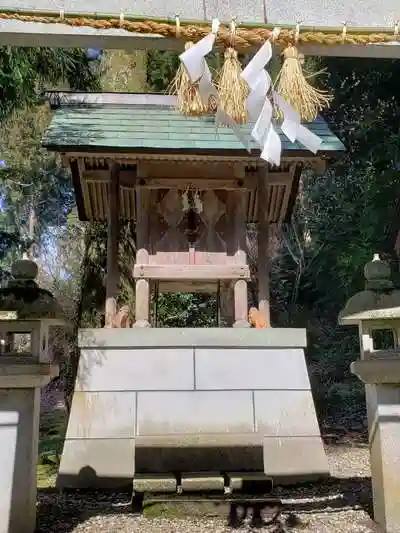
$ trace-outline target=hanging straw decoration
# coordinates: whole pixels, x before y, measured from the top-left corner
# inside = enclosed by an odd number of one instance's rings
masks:
[[[182,61],[171,83],[169,93],[177,95],[177,104],[176,106],[179,112],[187,116],[199,116],[203,115],[208,111],[208,107],[202,100],[198,86],[198,82],[193,83],[190,78],[188,73]],[[176,37],[179,38],[180,34],[180,24],[179,17],[176,17]],[[186,50],[192,47],[194,43],[189,41],[185,43],[185,50]]]
[[[326,91],[319,90],[310,85],[304,74],[302,66],[304,62],[304,56],[300,54],[296,46],[290,45],[283,51],[284,62],[275,82],[275,87],[276,91],[293,109],[299,113],[302,120],[309,122],[314,120],[317,116],[318,112],[329,106],[332,100],[332,96]],[[299,26],[297,24],[296,35],[296,44],[298,40]],[[311,74],[307,77],[315,76],[315,74]]]
[[[242,69],[241,63],[238,58],[238,54],[234,47],[236,27],[234,21],[231,22],[231,46],[225,49],[223,65],[219,74],[217,85],[219,96],[219,107],[238,124],[243,124],[247,122],[248,117],[246,107],[246,99],[249,94],[249,88],[246,82],[240,76]]]

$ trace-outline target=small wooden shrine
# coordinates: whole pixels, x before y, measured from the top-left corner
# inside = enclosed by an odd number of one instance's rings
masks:
[[[268,242],[271,229],[290,218],[296,197],[302,170],[308,166],[320,169],[326,160],[344,150],[342,143],[333,135],[321,117],[307,127],[323,139],[320,152],[315,156],[296,143],[291,143],[281,134],[283,146],[282,162],[279,168],[272,168],[259,158],[259,150],[253,143],[249,154],[229,128],[216,128],[212,117],[192,118],[181,116],[174,110],[174,97],[137,94],[108,94],[50,93],[50,102],[58,108],[43,143],[46,148],[63,153],[65,163],[71,167],[80,220],[109,220],[107,291],[107,326],[116,312],[114,305],[118,284],[117,261],[117,219],[136,221],[137,259],[133,269],[136,282],[136,326],[148,326],[150,322],[149,302],[152,288],[164,292],[220,292],[221,302],[225,302],[225,322],[238,326],[248,324],[247,285],[250,275],[246,254],[246,223],[258,223],[258,264],[259,306],[269,323],[268,258]]]
[[[306,126],[324,139],[317,157],[281,137],[284,149],[280,167],[274,169],[261,160],[259,151],[253,144],[247,152],[229,128],[216,129],[213,117],[187,118],[175,112],[174,98],[156,95],[57,95],[58,107],[43,142],[47,148],[62,153],[72,172],[80,219],[85,220],[108,220],[108,244],[106,328],[79,330],[81,354],[66,437],[57,482],[58,487],[115,487],[127,484],[137,492],[149,491],[236,490],[247,480],[315,479],[328,474],[328,465],[318,425],[305,360],[306,333],[304,329],[269,328],[268,242],[271,230],[291,217],[302,169],[310,165],[319,168],[344,147],[321,118]],[[218,291],[219,312],[227,328],[151,328],[150,298],[152,291]],[[134,328],[128,328],[126,312],[115,308],[118,288],[117,255],[118,220],[135,221],[137,250],[135,263],[132,267],[136,285]],[[246,224],[258,224],[258,309],[250,320],[257,328],[250,328],[247,289],[250,273],[246,250]]]

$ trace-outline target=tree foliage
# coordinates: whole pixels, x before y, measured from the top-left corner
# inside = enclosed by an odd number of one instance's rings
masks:
[[[179,66],[179,59],[178,54],[168,51],[151,50],[147,55],[147,83],[151,91],[156,92],[162,92],[166,91],[174,77],[175,73]]]
[[[324,115],[330,126],[345,144],[347,151],[338,161],[332,162],[323,176],[317,176],[310,172],[305,172],[293,222],[283,233],[283,240],[273,279],[273,299],[277,321],[307,326],[309,337],[308,359],[313,378],[314,392],[320,409],[337,419],[348,414],[362,412],[364,393],[360,382],[350,375],[349,365],[359,354],[358,334],[355,328],[338,327],[337,316],[349,297],[364,288],[363,267],[375,253],[380,253],[392,263],[394,277],[398,271],[398,264],[393,252],[395,237],[399,229],[400,170],[399,159],[400,135],[400,97],[396,75],[400,65],[399,61],[330,58],[325,60],[328,71],[327,83],[335,96],[332,109]]]
[[[74,90],[98,89],[98,79],[90,67],[90,60],[83,49],[73,49],[69,50],[42,48],[22,48],[7,46],[1,46],[0,51],[0,123],[15,110],[28,106],[35,106],[43,101],[43,92],[49,85],[55,86],[61,81],[65,82]]]

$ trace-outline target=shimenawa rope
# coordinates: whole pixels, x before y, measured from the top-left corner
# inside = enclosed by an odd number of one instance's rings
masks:
[[[47,24],[60,23],[74,27],[89,27],[95,29],[122,29],[134,33],[156,34],[171,38],[177,38],[175,21],[129,20],[127,16],[111,18],[91,18],[87,16],[69,16],[66,12],[61,16],[24,14],[16,12],[0,12],[0,19]],[[344,44],[355,45],[381,44],[396,41],[399,37],[394,32],[368,33],[351,32],[347,27],[346,35],[341,30],[337,33],[318,31],[302,31],[296,40],[296,29],[282,29],[275,43],[284,47],[293,44],[303,45],[310,44],[326,46],[332,46]],[[240,51],[261,46],[265,41],[272,38],[272,30],[265,27],[237,27],[235,33],[235,50]],[[185,42],[189,41],[196,42],[209,34],[211,30],[210,25],[201,23],[195,24],[181,24],[179,39]],[[227,47],[231,46],[231,30],[228,26],[220,25],[216,41],[217,45]]]

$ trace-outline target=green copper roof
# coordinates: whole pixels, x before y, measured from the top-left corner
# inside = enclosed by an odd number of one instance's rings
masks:
[[[172,106],[101,103],[86,105],[72,104],[59,107],[55,112],[51,123],[43,138],[43,146],[51,150],[66,152],[103,151],[110,150],[123,152],[166,151],[210,152],[237,151],[246,153],[243,146],[229,128],[221,127],[216,131],[214,117],[186,117],[178,114]],[[332,133],[324,120],[319,117],[314,122],[305,125],[314,133],[322,138],[323,142],[319,153],[343,152],[345,148],[339,139]],[[299,152],[306,157],[309,153],[302,145],[290,142],[279,129],[284,152]],[[242,126],[243,133],[250,134],[251,125]],[[260,150],[253,141],[250,145],[255,154]]]

